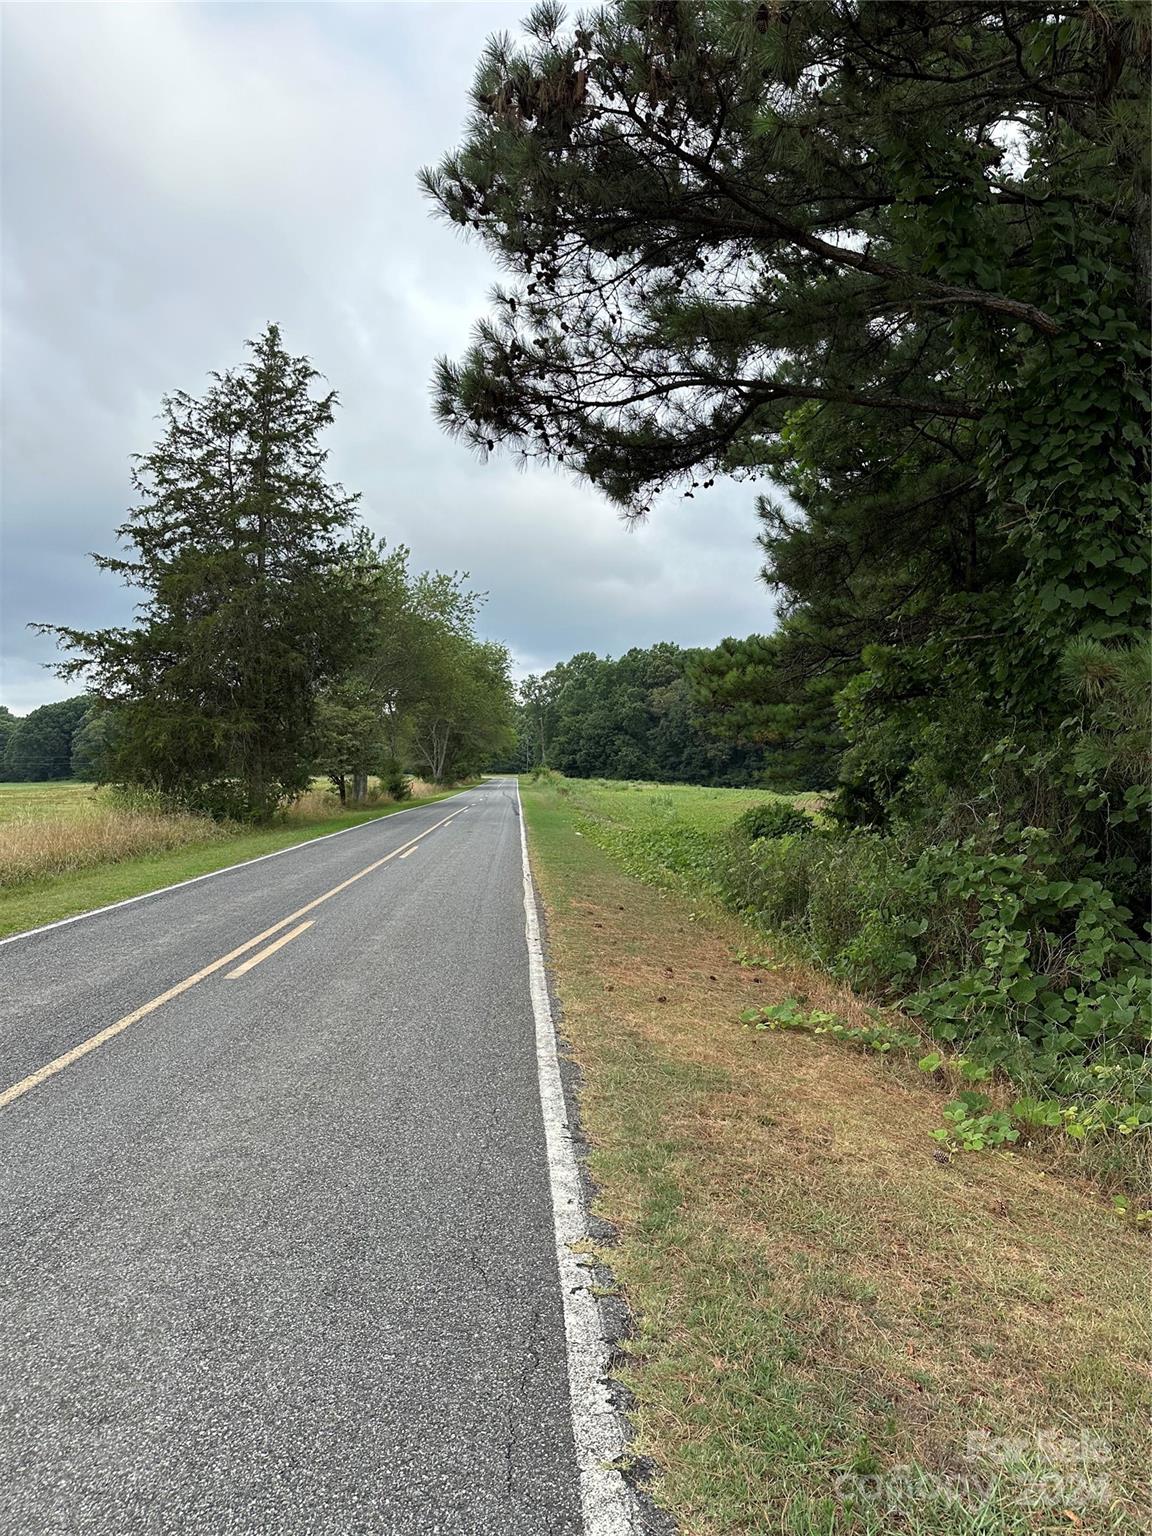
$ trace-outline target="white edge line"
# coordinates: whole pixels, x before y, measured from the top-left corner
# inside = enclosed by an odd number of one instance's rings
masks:
[[[607,1382],[609,1354],[596,1298],[591,1291],[589,1271],[572,1245],[589,1239],[581,1177],[574,1151],[558,1058],[555,1028],[549,995],[519,785],[516,781],[523,875],[523,892],[530,991],[535,1024],[539,1088],[543,1115],[558,1264],[563,1302],[572,1422],[585,1536],[636,1536],[642,1529],[638,1505],[621,1472],[610,1464],[627,1451],[625,1424],[609,1393]]]
[[[378,816],[331,833],[303,840],[290,846],[229,865],[131,897],[0,938],[0,947],[21,940],[157,896],[280,856],[297,852],[321,842],[359,830],[382,821],[392,820],[395,816],[422,809],[465,795],[478,786],[471,786],[464,790],[397,811]]]

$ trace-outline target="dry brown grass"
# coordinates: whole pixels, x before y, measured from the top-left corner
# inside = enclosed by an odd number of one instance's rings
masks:
[[[70,875],[135,859],[198,846],[236,842],[258,830],[187,813],[118,805],[110,792],[79,783],[0,785],[0,889],[13,889],[40,880]],[[351,812],[376,810],[396,803],[374,783],[365,804],[342,808],[334,791],[318,782],[289,806],[277,823],[290,828],[317,825]],[[415,778],[411,792],[417,799],[438,793],[438,787]]]
[[[227,832],[207,818],[180,813],[165,813],[116,807],[92,792],[70,804],[66,816],[46,816],[33,810],[21,815],[18,810],[0,824],[0,887],[10,887],[49,876],[64,875],[101,865],[168,851],[191,845],[220,840]]]
[[[318,783],[295,800],[284,813],[288,821],[311,821],[340,814],[344,810],[368,809],[397,803],[392,796],[382,790],[377,780],[371,779],[367,799],[357,804],[350,801],[346,807],[341,806],[338,795],[330,786]],[[410,778],[410,794],[413,799],[427,798],[443,792],[445,787],[419,778]]]
[[[566,1031],[583,1074],[582,1108],[603,1215],[621,1231],[608,1258],[640,1318],[628,1382],[637,1397],[638,1447],[663,1467],[662,1494],[688,1536],[738,1532],[1117,1530],[1135,1513],[1143,1480],[1149,1380],[1144,1342],[1148,1244],[1123,1226],[1090,1184],[1054,1175],[1025,1154],[987,1154],[940,1162],[932,1137],[945,1095],[911,1067],[808,1035],[754,1032],[737,1022],[743,1008],[796,996],[852,1022],[868,1023],[853,995],[810,970],[747,968],[731,958],[751,940],[737,922],[693,912],[686,901],[634,881],[566,823],[554,797],[535,789],[525,795]],[[1115,1508],[1081,1511],[1078,1520],[1018,1514],[1008,1492],[982,1525],[965,1525],[962,1511],[901,1508],[875,1524],[830,1496],[839,1472],[912,1462],[938,1475],[964,1470],[968,1436],[982,1431],[1034,1441],[1038,1430],[1100,1434],[1110,1445]]]

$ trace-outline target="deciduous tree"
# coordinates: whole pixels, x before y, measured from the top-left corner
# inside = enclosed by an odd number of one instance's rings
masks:
[[[71,754],[74,736],[90,708],[90,699],[84,695],[41,706],[15,721],[15,727],[9,731],[4,753],[4,770],[6,779],[18,781],[56,780],[69,778],[72,774]]]

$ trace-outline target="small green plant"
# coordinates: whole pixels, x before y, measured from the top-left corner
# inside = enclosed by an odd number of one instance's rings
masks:
[[[1112,1202],[1113,1208],[1118,1217],[1140,1230],[1152,1230],[1152,1210],[1139,1205],[1134,1205],[1127,1195],[1122,1193],[1114,1196]]]
[[[1057,1101],[1049,1099],[1042,1100],[1031,1097],[1021,1097],[1012,1104],[1011,1113],[1013,1120],[1025,1130],[1058,1129],[1064,1124],[1065,1114]]]
[[[807,835],[815,829],[812,818],[800,809],[784,801],[770,801],[753,806],[736,818],[734,831],[738,839],[747,843],[762,839]]]
[[[1010,1114],[1003,1110],[993,1110],[988,1096],[975,1092],[965,1092],[943,1109],[943,1116],[946,1124],[932,1131],[932,1137],[951,1151],[976,1152],[1007,1146],[1018,1141],[1020,1133],[1013,1125]]]
[[[804,1009],[796,999],[788,999],[779,1004],[749,1008],[740,1013],[741,1021],[757,1029],[766,1031],[795,1030],[821,1035],[829,1035],[844,1043],[882,1054],[895,1050],[907,1051],[920,1044],[920,1036],[900,1031],[880,1023],[870,1027],[849,1026],[827,1011],[819,1009]]]
[[[751,1025],[758,1030],[806,1029],[810,1027],[809,1017],[794,998],[779,1004],[754,1007],[744,1010],[740,1016],[742,1022]]]

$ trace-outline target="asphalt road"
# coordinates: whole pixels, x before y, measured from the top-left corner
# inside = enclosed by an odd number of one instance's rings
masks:
[[[512,784],[492,781],[475,791],[0,947],[0,1089],[34,1080],[0,1110],[0,1532],[374,1533],[401,1536],[576,1536],[581,1530],[558,1274],[528,980],[517,808]],[[270,935],[267,944],[310,925],[239,977],[229,973],[265,950],[259,943],[42,1081],[37,1072],[428,830],[427,836]]]

